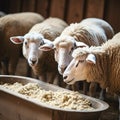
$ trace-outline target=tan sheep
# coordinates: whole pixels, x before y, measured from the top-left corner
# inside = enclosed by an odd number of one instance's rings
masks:
[[[87,80],[87,82],[95,82],[99,83],[102,88],[107,88],[109,91],[117,94],[120,95],[120,56],[120,32],[114,36],[111,40],[109,40],[105,43],[100,46],[94,46],[83,48],[77,48],[73,53],[73,59],[66,69],[63,75],[65,83],[72,84],[76,81]]]
[[[67,23],[62,20],[58,18],[53,18],[51,17],[45,20],[44,21],[44,22],[37,24],[31,28],[31,30],[24,36],[17,36],[9,38],[13,41],[13,43],[19,44],[19,43],[23,43],[23,54],[28,61],[29,65],[32,67],[33,71],[39,78],[40,79],[47,82],[52,83],[56,76],[57,75],[58,75],[62,78],[58,72],[57,67],[57,62],[55,62],[54,57],[54,51],[47,52],[41,51],[38,48],[42,45],[49,42],[54,40],[55,38],[59,36],[64,29],[66,26],[67,28]],[[16,42],[16,39],[19,39],[20,41],[21,42]]]
[[[119,97],[119,113],[120,111],[120,32],[113,37],[113,38],[102,45],[97,47],[93,47],[81,48],[76,49],[73,53],[73,59],[69,65],[66,69],[63,75],[64,81],[65,82],[69,84],[73,84],[77,81],[87,80],[87,82],[95,82],[99,83],[102,88],[105,89],[107,88],[108,92],[116,93]],[[120,118],[120,113],[119,115],[119,120]]]
[[[52,42],[50,45],[47,45],[43,46],[39,49],[43,50],[49,48],[48,50],[50,49],[54,49],[55,51],[55,59],[58,63],[58,69],[61,74],[63,74],[64,71],[69,64],[72,59],[72,57],[71,55],[74,49],[78,48],[76,47],[81,47],[94,45],[97,46],[103,43],[108,39],[112,38],[112,37],[114,34],[112,27],[105,21],[101,19],[93,18],[88,18],[83,20],[79,23],[76,23],[72,24],[64,29],[64,30],[59,37],[56,38],[52,46]],[[95,88],[96,84],[94,83],[92,83],[90,87],[91,93],[90,91],[91,96],[94,96],[94,94],[92,94]]]
[[[36,13],[28,12],[25,12],[21,13],[9,14],[5,16],[0,18],[0,41],[1,39],[0,48],[0,61],[3,61],[4,65],[3,63],[3,74],[15,74],[16,70],[16,68],[20,55],[21,48],[22,46],[12,44],[10,40],[8,39],[12,36],[17,35],[23,35],[28,32],[33,25],[39,22],[41,22],[45,19],[42,16]],[[7,67],[4,67],[5,66]]]

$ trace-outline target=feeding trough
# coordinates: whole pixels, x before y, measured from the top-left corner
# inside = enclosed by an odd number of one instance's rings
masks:
[[[99,118],[101,113],[105,111],[109,106],[107,103],[98,99],[94,98],[81,94],[80,95],[85,98],[90,100],[89,101],[92,103],[93,110],[73,110],[60,108],[53,106],[51,106],[41,103],[38,102],[33,99],[31,99],[20,94],[12,91],[11,90],[0,87],[0,120],[98,120]],[[56,91],[59,90],[64,90],[69,91],[65,89],[57,86],[40,81],[39,80],[27,77],[18,76],[6,75],[0,75],[0,82],[1,84],[8,83],[12,84],[16,82],[23,83],[21,84],[34,83],[38,83],[40,87],[41,87],[46,90]]]

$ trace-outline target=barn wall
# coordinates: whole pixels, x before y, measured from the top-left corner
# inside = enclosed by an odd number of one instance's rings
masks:
[[[100,18],[105,20],[111,24],[115,31],[115,32],[119,32],[120,30],[120,0],[0,0],[0,10],[1,10],[7,13],[11,13],[27,11],[31,11],[36,12],[41,14],[46,18],[50,16],[54,17],[58,17],[63,19],[70,24],[70,23],[74,22],[78,22],[85,18],[91,17],[95,17]]]

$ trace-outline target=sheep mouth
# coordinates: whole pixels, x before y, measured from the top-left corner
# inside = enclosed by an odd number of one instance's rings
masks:
[[[32,67],[36,66],[36,63],[30,63],[28,64]]]
[[[65,81],[66,83],[70,85],[74,84],[74,78],[68,81]]]

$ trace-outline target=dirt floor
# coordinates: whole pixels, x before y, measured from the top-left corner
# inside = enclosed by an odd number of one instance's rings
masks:
[[[107,96],[105,100],[109,105],[110,106],[109,109],[108,109],[101,114],[100,120],[120,120],[118,119],[119,113],[118,108],[119,110],[118,106],[119,108],[118,99],[114,97],[112,96],[114,95],[107,94]],[[26,72],[27,68],[26,60],[24,59],[20,59],[18,66],[17,65],[17,70],[16,75],[25,76],[26,76]]]

